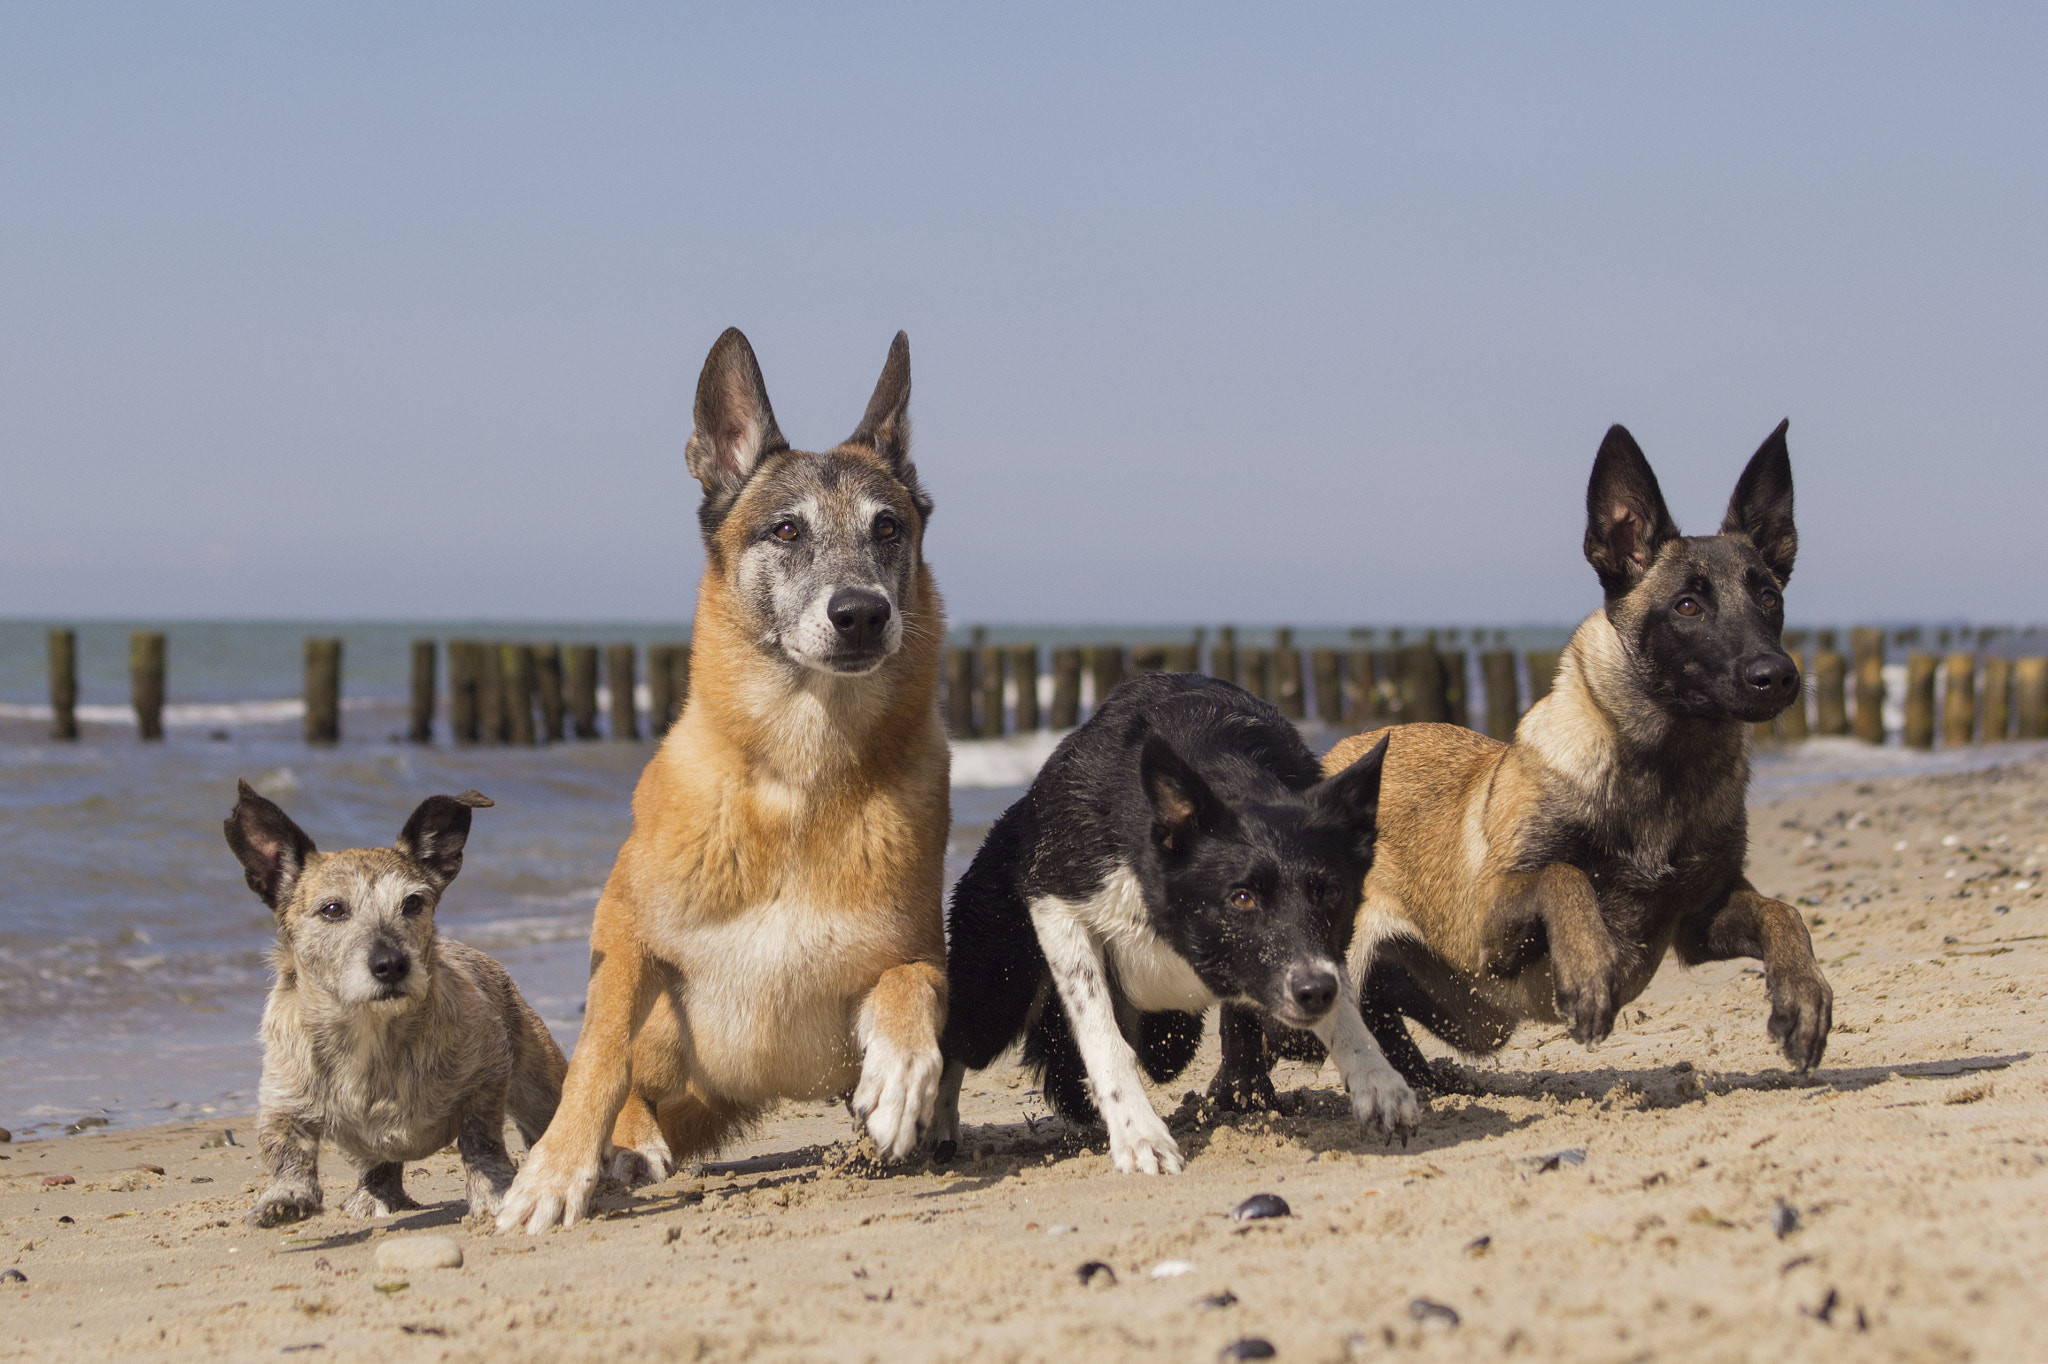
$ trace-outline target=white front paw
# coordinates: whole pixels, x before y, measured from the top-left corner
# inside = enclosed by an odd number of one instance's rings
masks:
[[[860,1080],[852,1100],[856,1122],[872,1137],[883,1159],[894,1161],[910,1156],[930,1124],[944,1063],[936,1044],[907,1051],[885,1036],[877,1034],[867,1045]]]
[[[552,1159],[545,1137],[530,1152],[505,1196],[496,1223],[500,1232],[522,1229],[536,1235],[558,1225],[567,1230],[586,1214],[600,1173],[600,1163],[594,1160],[579,1162]]]
[[[1165,1124],[1149,1107],[1134,1109],[1105,1119],[1110,1135],[1111,1155],[1115,1167],[1120,1173],[1161,1174],[1178,1174],[1184,1169],[1184,1162],[1178,1147]]]
[[[1383,1065],[1364,1070],[1348,1082],[1355,1114],[1363,1125],[1384,1132],[1390,1141],[1398,1135],[1404,1143],[1419,1124],[1419,1107],[1412,1089],[1391,1066]]]

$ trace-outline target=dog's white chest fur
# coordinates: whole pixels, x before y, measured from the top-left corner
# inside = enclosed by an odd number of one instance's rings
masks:
[[[859,918],[808,904],[776,899],[719,923],[697,924],[665,936],[662,947],[683,978],[680,1006],[697,1063],[722,1093],[745,1102],[780,1097],[823,1097],[852,1091],[862,1062],[854,1032],[854,1017],[873,980],[871,926]]]
[[[451,1090],[438,1039],[404,1040],[377,1017],[308,1020],[288,992],[273,996],[264,1021],[266,1049],[262,1106],[303,1107],[319,1120],[328,1139],[360,1165],[424,1159],[456,1139],[460,1123],[459,1095]]]
[[[1217,997],[1205,986],[1185,958],[1158,937],[1150,927],[1137,877],[1126,867],[1119,866],[1094,897],[1071,905],[1071,911],[1099,944],[1127,999],[1141,1011],[1180,1010],[1200,1012],[1217,1002]]]

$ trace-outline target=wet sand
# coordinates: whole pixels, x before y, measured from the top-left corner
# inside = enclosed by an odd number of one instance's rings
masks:
[[[849,1143],[842,1109],[788,1104],[726,1158],[634,1195],[608,1198],[594,1222],[536,1240],[481,1236],[463,1224],[453,1152],[423,1162],[409,1184],[428,1209],[369,1225],[329,1213],[281,1232],[244,1227],[260,1178],[249,1146],[207,1146],[221,1128],[179,1125],[0,1146],[0,1263],[27,1278],[0,1284],[0,1359],[155,1358],[473,1359],[1208,1360],[1246,1336],[1270,1341],[1279,1359],[1490,1358],[1573,1361],[1805,1359],[2030,1361],[2048,1357],[2038,1269],[2048,1248],[2048,904],[2039,879],[2048,855],[2048,764],[1812,786],[1754,807],[1752,873],[1760,888],[1800,902],[1838,997],[1826,1064],[1811,1080],[1789,1074],[1765,1037],[1762,980],[1746,962],[1663,972],[1597,1052],[1532,1025],[1496,1059],[1460,1065],[1481,1094],[1435,1100],[1407,1149],[1362,1137],[1326,1075],[1284,1066],[1276,1078],[1295,1112],[1224,1120],[1185,1104],[1174,1122],[1191,1164],[1177,1179],[1114,1175],[1098,1140],[1045,1118],[1027,1079],[1005,1064],[968,1080],[966,1152],[950,1166],[874,1171]],[[382,1241],[452,1235],[466,1251],[462,1268],[393,1274],[373,1264]],[[1230,1209],[1255,1192],[1284,1197],[1292,1217],[1235,1223]],[[1186,1077],[1153,1095],[1164,1112],[1207,1082],[1214,1045]],[[353,1181],[346,1161],[325,1163],[330,1207]],[[1091,1260],[1111,1266],[1085,1287],[1075,1271]]]

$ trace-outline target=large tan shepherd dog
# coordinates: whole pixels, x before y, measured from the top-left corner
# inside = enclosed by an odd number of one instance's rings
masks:
[[[944,1011],[943,852],[949,824],[949,755],[936,700],[944,611],[920,545],[931,509],[909,457],[907,337],[898,334],[865,415],[849,440],[823,454],[791,450],[778,431],[752,347],[736,328],[715,343],[700,377],[687,465],[705,489],[699,514],[707,555],[695,613],[690,696],[683,714],[644,773],[633,799],[634,826],[596,908],[586,1014],[556,1116],[508,1191],[498,1227],[538,1232],[582,1217],[609,1154],[614,1174],[636,1183],[665,1178],[682,1159],[714,1149],[776,1098],[845,1095],[884,1157],[898,1160],[915,1149],[933,1112]]]
[[[1418,723],[1351,737],[1327,754],[1323,771],[1332,774],[1387,737],[1375,861],[1364,888],[1349,956],[1365,1019],[1388,1059],[1416,1089],[1444,1088],[1407,1031],[1404,1014],[1468,1054],[1496,1051],[1521,1021],[1560,1023],[1588,1045],[1609,1035],[1619,1008],[1644,990],[1668,952],[1687,965],[1744,956],[1762,961],[1769,1000],[1768,1032],[1801,1071],[1821,1061],[1831,1024],[1832,992],[1817,966],[1806,926],[1791,906],[1760,894],[1744,876],[1750,727],[1777,714],[1799,697],[1799,673],[1780,645],[1784,590],[1797,550],[1791,471],[1782,423],[1745,467],[1717,535],[1684,538],[1672,521],[1649,463],[1624,427],[1609,430],[1590,479],[1585,549],[1607,600],[1571,637],[1551,692],[1528,710],[1509,745],[1456,726]],[[1255,1019],[1226,1019],[1219,1094],[1242,1101],[1270,1097],[1265,1040]]]

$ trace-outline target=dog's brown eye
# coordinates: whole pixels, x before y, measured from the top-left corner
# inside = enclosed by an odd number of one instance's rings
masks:
[[[801,534],[800,527],[793,519],[785,519],[774,526],[771,532],[775,538],[784,543],[794,542]]]
[[[885,513],[877,516],[874,525],[874,536],[879,541],[886,542],[893,541],[899,533],[899,524],[893,516]]]
[[[1767,590],[1759,595],[1760,605],[1766,610],[1776,609],[1780,602],[1778,594],[1773,591]]]
[[[1257,897],[1250,891],[1243,889],[1238,889],[1230,894],[1227,901],[1231,907],[1242,910],[1247,910],[1257,907]]]
[[[1688,597],[1679,600],[1674,608],[1679,615],[1690,618],[1699,616],[1704,609],[1695,599]]]
[[[401,912],[406,918],[415,917],[424,909],[424,902],[423,897],[417,894],[411,894],[404,898],[401,905]]]
[[[337,900],[331,900],[321,904],[316,911],[317,915],[323,920],[333,922],[348,918],[348,910],[345,904]]]

